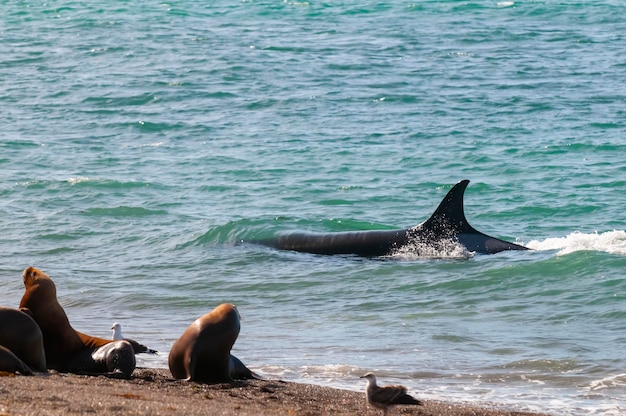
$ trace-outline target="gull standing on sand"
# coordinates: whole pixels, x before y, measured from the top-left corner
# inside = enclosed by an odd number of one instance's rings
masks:
[[[156,350],[150,349],[144,345],[140,344],[134,340],[125,338],[122,334],[121,328],[121,324],[115,322],[111,328],[113,330],[112,339],[115,340],[125,340],[131,343],[133,347],[135,354],[142,353],[155,354],[159,353]]]
[[[378,386],[376,383],[376,376],[372,373],[368,373],[359,378],[367,378],[366,396],[367,402],[374,407],[384,410],[383,416],[387,416],[387,411],[389,407],[400,405],[422,405],[422,402],[407,394],[407,388],[401,385],[389,386]]]

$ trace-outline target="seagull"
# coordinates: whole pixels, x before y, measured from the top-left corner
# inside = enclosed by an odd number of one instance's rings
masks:
[[[383,410],[383,416],[387,416],[387,412],[388,408],[398,405],[422,405],[422,402],[407,394],[407,388],[401,385],[389,386],[378,386],[376,383],[376,376],[372,373],[368,373],[359,378],[366,378],[368,382],[366,389],[366,398],[369,404],[372,406]]]
[[[150,349],[144,345],[140,344],[134,340],[125,338],[122,334],[121,329],[121,324],[115,322],[111,328],[113,330],[112,339],[115,340],[125,340],[129,342],[133,347],[134,353],[136,354],[140,353],[157,354],[158,351]]]
[[[116,322],[112,325],[111,329],[113,330],[112,339],[115,340],[123,340],[124,338],[121,331],[121,324],[120,324],[117,322]]]

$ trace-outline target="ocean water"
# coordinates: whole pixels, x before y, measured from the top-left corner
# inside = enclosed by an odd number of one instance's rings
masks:
[[[233,352],[249,366],[266,377],[362,390],[366,384],[357,377],[372,370],[383,383],[403,383],[418,397],[568,415],[620,415],[626,413],[626,225],[626,5],[619,1],[429,1],[329,2],[247,1],[3,1],[0,15],[0,305],[17,307],[22,294],[21,271],[32,264],[48,273],[57,284],[58,296],[76,330],[108,338],[112,322],[121,322],[125,334],[160,351],[159,356],[139,357],[140,366],[166,367],[169,347],[192,321],[225,301],[238,304],[243,325]],[[369,259],[284,252],[239,242],[293,230],[325,232],[409,227],[427,219],[453,183],[470,178],[465,200],[467,218],[476,229],[535,250],[455,258],[419,258],[408,253],[390,258]]]

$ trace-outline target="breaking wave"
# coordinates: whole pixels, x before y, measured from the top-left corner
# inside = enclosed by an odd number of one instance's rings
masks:
[[[604,252],[612,254],[626,255],[626,231],[620,230],[613,230],[613,231],[589,233],[574,232],[564,237],[548,238],[542,241],[534,240],[527,243],[526,246],[535,250],[557,250],[559,256],[579,251],[595,251]]]

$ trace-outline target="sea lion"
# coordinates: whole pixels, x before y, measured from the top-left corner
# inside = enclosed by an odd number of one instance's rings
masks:
[[[240,319],[238,311],[235,305],[225,303],[218,306],[211,312],[202,316],[191,324],[172,346],[168,359],[169,368],[174,378],[205,383],[231,382],[237,379],[259,378],[238,359],[230,354],[231,349],[237,339],[240,328]]]
[[[6,347],[0,345],[0,372],[17,373],[24,375],[34,375],[33,371],[18,357]]]
[[[87,335],[77,331],[71,326],[64,310],[58,302],[56,295],[56,288],[52,279],[43,272],[33,267],[27,267],[23,273],[25,292],[20,303],[20,309],[29,314],[39,326],[43,335],[43,341],[46,360],[48,368],[64,372],[92,374],[104,374],[129,377],[134,369],[136,364],[132,345],[126,341],[113,341]]]
[[[27,365],[29,369],[38,372],[45,372],[47,371],[42,332],[37,324],[30,316],[23,312],[16,309],[4,307],[0,307],[0,346],[3,346]]]

